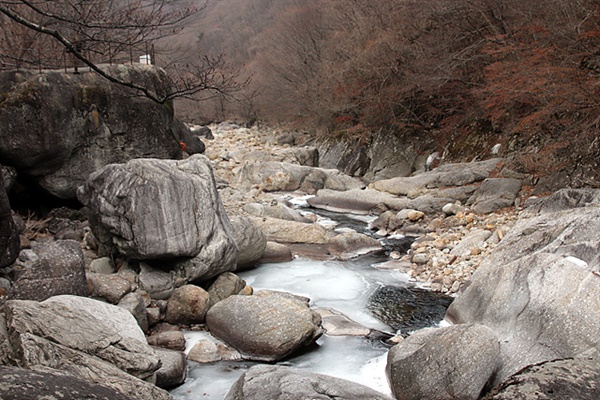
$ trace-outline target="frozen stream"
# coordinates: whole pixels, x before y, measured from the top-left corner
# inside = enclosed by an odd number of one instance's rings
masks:
[[[385,254],[365,256],[345,262],[298,259],[286,263],[266,264],[252,270],[238,273],[242,278],[256,290],[264,289],[284,291],[311,298],[311,307],[322,307],[334,309],[341,312],[351,319],[369,328],[392,334],[396,331],[373,316],[367,309],[371,296],[380,288],[414,286],[405,275],[395,271],[377,269],[372,266],[387,260]],[[350,380],[370,387],[386,394],[391,394],[385,375],[386,355],[389,347],[379,340],[360,337],[335,337],[324,334],[313,347],[278,364],[304,369]],[[188,378],[185,384],[170,392],[178,400],[223,399],[236,379],[255,362],[223,362],[205,365],[190,362]],[[206,332],[190,332],[186,334],[188,351],[201,338],[206,337]]]

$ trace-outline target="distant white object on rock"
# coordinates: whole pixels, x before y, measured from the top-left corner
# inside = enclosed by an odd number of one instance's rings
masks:
[[[500,149],[502,144],[498,143],[494,145],[491,150],[491,154],[495,155],[499,154]]]
[[[435,152],[433,153],[427,157],[425,165],[425,169],[426,171],[430,171],[435,161],[440,160],[440,156],[439,152]]]

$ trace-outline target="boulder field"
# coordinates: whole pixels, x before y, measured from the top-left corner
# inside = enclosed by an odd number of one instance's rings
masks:
[[[213,335],[190,350],[187,359],[205,363],[226,360],[280,361],[313,343],[321,335],[370,334],[334,310],[312,310],[309,300],[287,292],[255,291],[234,273],[266,262],[300,256],[339,261],[382,249],[382,242],[403,235],[415,239],[408,252],[388,251],[390,260],[376,267],[400,271],[431,290],[455,296],[446,314],[447,327],[421,329],[395,341],[388,354],[386,373],[395,399],[474,399],[535,398],[532,387],[548,396],[549,390],[583,399],[599,399],[598,375],[600,316],[600,214],[600,191],[593,189],[564,189],[543,198],[530,197],[532,178],[507,169],[502,158],[458,164],[443,164],[426,172],[416,155],[412,163],[385,168],[381,164],[368,182],[320,165],[317,147],[288,145],[306,140],[305,135],[279,131],[223,124],[211,126],[213,139],[206,139],[204,154],[183,154],[181,159],[155,156],[99,163],[83,180],[69,183],[70,190],[86,208],[82,210],[55,209],[38,221],[25,220],[6,207],[6,199],[0,196],[0,251],[0,395],[12,387],[70,393],[72,399],[84,388],[98,398],[169,399],[168,389],[182,383],[186,376],[185,339],[180,329],[204,330]],[[246,372],[232,387],[226,399],[356,398],[383,399],[387,396],[350,382],[275,365],[257,365]],[[315,208],[371,216],[371,235],[326,225]],[[14,165],[41,175],[58,171],[56,164],[43,173],[33,165]],[[305,200],[313,209],[296,209],[294,205]]]

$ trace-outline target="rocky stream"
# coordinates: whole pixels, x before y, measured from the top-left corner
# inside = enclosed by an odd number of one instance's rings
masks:
[[[8,96],[0,109],[0,156],[9,162],[0,168],[4,185],[0,205],[0,399],[98,399],[149,400],[223,398],[228,400],[289,399],[599,399],[600,265],[600,189],[568,189],[533,197],[535,177],[511,170],[501,152],[467,163],[451,163],[404,151],[400,161],[380,157],[400,153],[388,141],[373,145],[369,170],[360,175],[339,167],[342,159],[349,165],[352,158],[336,144],[315,140],[305,133],[262,127],[244,128],[231,123],[202,127],[185,127],[167,107],[136,102],[125,124],[119,122],[128,96],[101,103],[101,92],[77,89],[62,96],[57,87],[94,86],[93,77],[51,73],[11,86],[16,96]],[[35,202],[43,191],[63,200],[63,205],[34,215],[19,214],[26,202]],[[38,98],[55,101],[62,123],[48,117],[30,119],[30,112],[48,109]],[[24,104],[16,94],[38,88],[44,94]],[[154,74],[150,67],[132,66],[130,74]],[[129,119],[137,114],[150,116],[143,123]],[[24,137],[42,132],[56,137]],[[21,120],[26,128],[13,133]]]

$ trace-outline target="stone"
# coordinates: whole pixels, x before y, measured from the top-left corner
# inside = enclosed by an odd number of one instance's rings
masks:
[[[324,168],[333,169],[337,169],[351,176],[364,176],[369,170],[371,160],[368,154],[367,146],[357,140],[340,140],[330,137],[322,138],[317,142],[317,146],[319,153],[319,165]]]
[[[520,179],[500,178],[487,178],[475,192],[467,202],[473,212],[479,214],[488,214],[499,210],[502,208],[513,206],[522,186],[522,182]]]
[[[108,275],[112,274],[116,272],[111,259],[108,257],[102,257],[97,259],[92,260],[88,268],[89,272]]]
[[[484,247],[486,240],[493,234],[490,231],[481,229],[474,229],[459,242],[450,252],[451,255],[455,255],[460,257],[472,254],[473,250]]]
[[[238,249],[238,257],[236,270],[242,270],[254,266],[263,256],[266,246],[267,241],[265,235],[262,231],[250,218],[243,216],[232,216],[231,223],[233,229],[233,233]]]
[[[239,294],[246,286],[246,282],[238,276],[230,272],[226,272],[218,276],[208,290],[209,298],[209,307],[210,307],[230,296]]]
[[[454,323],[475,323],[487,326],[495,332],[501,344],[501,361],[493,383],[497,385],[521,369],[529,365],[561,358],[574,358],[600,354],[600,342],[597,334],[600,330],[600,288],[597,277],[587,264],[582,264],[560,254],[534,253],[505,264],[489,264],[486,259],[473,275],[472,281],[450,306],[446,315],[447,320]]]
[[[140,288],[148,293],[152,299],[161,300],[168,299],[172,294],[174,290],[174,274],[151,266],[146,263],[140,263],[140,270],[138,278]]]
[[[41,301],[56,295],[69,294],[80,296],[88,296],[88,289],[86,281],[83,252],[78,242],[71,240],[44,242],[32,242],[32,249],[23,250],[13,268],[14,280],[9,299],[25,299]]]
[[[12,300],[5,303],[6,324],[14,357],[18,365],[44,370],[55,368],[79,378],[111,387],[134,399],[148,399],[169,400],[170,395],[143,379],[154,380],[154,374],[160,365],[160,361],[151,348],[145,343],[125,333],[137,330],[143,336],[141,330],[132,315],[125,310],[93,300],[71,296],[58,296],[41,303],[28,300]],[[123,331],[115,328],[115,318],[121,312],[128,316],[128,323]],[[99,318],[99,312],[103,312],[103,307],[108,307],[112,312],[109,318]],[[68,305],[73,297],[73,304],[84,301],[88,311]]]
[[[131,313],[136,320],[142,331],[147,332],[149,327],[148,317],[145,305],[145,301],[139,293],[128,293],[118,302],[118,306],[125,309]]]
[[[371,333],[371,329],[368,328],[352,320],[338,311],[327,308],[319,308],[314,310],[318,312],[322,319],[322,326],[328,336],[359,336],[366,337]]]
[[[596,189],[569,189],[562,189],[554,193],[550,196],[541,198],[531,198],[532,200],[528,200],[529,203],[523,215],[530,217],[548,213],[558,212],[577,208],[581,208],[593,206],[600,204],[600,190]]]
[[[465,207],[455,203],[448,203],[442,207],[442,211],[448,216],[456,215],[460,213],[464,213],[466,211]]]
[[[375,181],[368,187],[381,191],[390,193],[396,195],[411,195],[414,197],[419,194],[425,194],[429,189],[446,187],[451,186],[461,186],[481,181],[487,178],[497,167],[503,160],[496,158],[484,161],[467,163],[447,164],[442,165],[432,171],[427,172],[408,177],[397,177]]]
[[[284,244],[282,244],[270,241],[267,241],[265,251],[262,258],[259,261],[259,263],[275,263],[291,261],[293,257],[292,253],[289,247]]]
[[[4,87],[11,87],[0,111],[0,158],[26,175],[33,177],[40,186],[55,196],[65,199],[74,199],[77,188],[85,182],[89,174],[106,165],[143,157],[168,158],[181,158],[181,150],[178,142],[173,136],[173,113],[168,107],[141,96],[132,98],[130,91],[110,83],[96,73],[84,73],[76,75],[57,70],[40,73],[36,71],[4,72],[0,74],[0,81]],[[126,80],[146,84],[157,93],[169,92],[169,79],[164,71],[151,65],[128,64],[124,65],[104,65],[100,67],[113,76]]]
[[[242,189],[247,190],[256,185],[263,191],[269,192],[276,191],[292,191],[300,189],[304,189],[309,193],[316,193],[317,190],[324,188],[343,191],[353,189],[358,189],[364,186],[360,180],[346,175],[336,170],[329,170],[280,162],[264,162],[260,163],[247,163],[237,172],[237,183]]]
[[[380,250],[383,248],[379,241],[366,235],[355,232],[350,232],[348,233],[341,233],[330,239],[327,248],[329,253],[337,257],[335,259],[346,260],[351,259],[361,255]]]
[[[313,222],[305,217],[298,211],[281,204],[267,206],[256,203],[251,203],[246,205],[242,208],[249,214],[256,217],[268,217],[299,222],[308,223]]]
[[[166,389],[171,389],[184,383],[187,377],[187,366],[186,355],[181,351],[170,350],[161,348],[154,348],[155,353],[159,358],[161,362],[161,367],[156,372],[156,385],[161,388]]]
[[[268,241],[272,241],[284,243],[297,243],[320,244],[328,244],[332,233],[320,225],[312,223],[303,223],[291,221],[286,221],[273,218],[251,218],[254,223],[262,229]]]
[[[146,343],[146,339],[143,331],[131,313],[125,309],[100,301],[88,298],[70,295],[54,296],[46,300],[45,303],[54,303],[61,304],[69,308],[80,310],[93,316],[104,324],[108,324],[113,329],[119,332],[120,335],[134,339],[142,343]]]
[[[516,374],[483,398],[485,400],[545,400],[564,399],[595,400],[600,398],[600,387],[598,383],[600,378],[600,366],[597,360],[579,359],[573,360],[567,359],[546,362],[541,364],[529,366]]]
[[[4,400],[47,400],[51,399],[72,400],[130,400],[134,399],[114,389],[98,383],[92,383],[82,379],[74,377],[59,371],[48,370],[42,371],[35,371],[14,367],[0,366],[0,398]]]
[[[362,385],[335,377],[308,372],[298,369],[283,366],[257,365],[252,367],[247,371],[235,382],[226,396],[224,400],[295,400],[318,399],[354,400],[358,399],[381,400],[390,400],[390,398],[372,389]]]
[[[186,346],[186,340],[184,335],[181,331],[173,330],[171,331],[158,332],[151,335],[147,338],[148,344],[155,347],[159,347],[179,351],[184,351]]]
[[[438,399],[469,399],[476,400],[496,370],[500,351],[498,340],[492,330],[482,325],[465,324],[439,328],[427,328],[416,332],[389,351],[386,371],[394,396],[397,400]]]
[[[205,316],[209,306],[209,295],[205,290],[198,286],[188,284],[176,289],[168,301],[165,319],[168,323],[189,325],[203,323],[205,320]]]
[[[117,274],[107,275],[103,274],[87,273],[87,282],[91,297],[102,299],[112,304],[117,304],[124,296],[132,291],[132,287],[131,283]]]
[[[399,198],[396,196],[371,189],[364,189],[366,190],[357,189],[345,191],[339,191],[323,189],[318,191],[316,196],[307,200],[312,207],[323,209],[330,211],[346,213],[368,214],[379,205],[382,204],[389,209],[400,210],[408,207],[410,200]]]
[[[237,361],[242,359],[242,355],[236,350],[219,341],[220,340],[212,338],[210,339],[199,340],[191,349],[187,356],[188,360],[200,363],[212,363],[220,361]]]
[[[152,327],[160,322],[161,318],[161,313],[160,308],[156,307],[147,307],[146,310],[148,325],[150,327]]]
[[[320,324],[321,320],[319,315],[309,309],[306,303],[283,295],[257,296],[243,296],[235,295],[228,298],[214,305],[208,312],[206,316],[206,323],[212,335],[222,340],[238,350],[246,358],[265,361],[276,361],[284,358],[292,353],[300,347],[314,342],[321,334]]]
[[[234,268],[237,260],[237,247],[234,240],[231,225],[218,195],[214,178],[208,159],[200,154],[184,160],[135,159],[125,164],[111,164],[90,175],[89,179],[78,191],[78,199],[92,210],[91,226],[96,237],[109,248],[113,247],[124,256],[141,260],[182,259],[181,263],[174,262],[174,269],[182,269],[187,281],[206,279]]]

